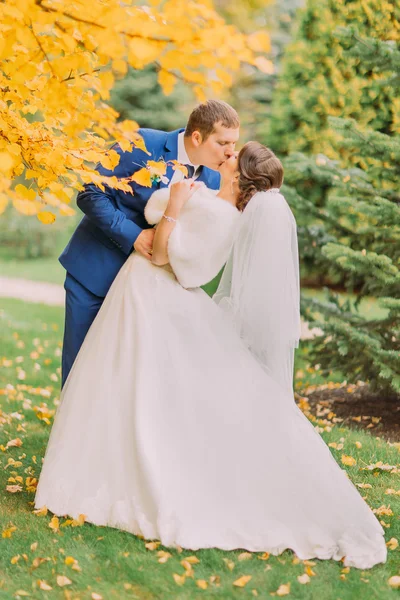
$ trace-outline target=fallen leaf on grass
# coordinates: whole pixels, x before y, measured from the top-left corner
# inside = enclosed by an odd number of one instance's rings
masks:
[[[297,580],[302,584],[306,584],[310,582],[311,580],[308,574],[306,573],[302,574],[304,575],[298,576],[297,575]]]
[[[356,465],[356,459],[353,458],[353,457],[346,455],[343,454],[341,458],[341,462],[346,466],[352,466]]]
[[[193,556],[186,557],[186,561],[191,564],[196,564],[200,563],[200,561],[197,557],[193,555]]]
[[[393,516],[394,513],[390,507],[390,506],[383,505],[376,509],[373,509],[373,511],[376,515],[383,516],[381,515],[389,516]]]
[[[33,513],[37,516],[46,516],[48,511],[47,507],[45,506],[42,507],[42,508],[34,510]]]
[[[20,555],[15,555],[17,556],[12,557],[10,561],[12,565],[13,564],[16,564],[19,560],[20,559]]]
[[[173,576],[175,583],[180,586],[184,585],[186,578],[186,576],[184,575],[179,575],[175,573],[174,572]]]
[[[4,538],[11,538],[12,534],[17,530],[17,527],[13,526],[12,526],[8,528],[4,530],[3,529],[2,536]]]
[[[223,558],[223,560],[229,570],[232,571],[234,569],[235,565],[234,561],[231,560],[227,558]]]
[[[6,448],[13,447],[19,447],[23,445],[23,443],[21,439],[19,438],[14,439],[7,442],[6,447]]]
[[[400,490],[396,490],[389,488],[390,489],[386,489],[385,494],[386,495],[400,495]]]
[[[22,491],[23,489],[21,485],[10,485],[6,486],[6,491],[10,493],[17,493]]]
[[[58,517],[54,516],[53,517],[49,523],[49,528],[51,528],[52,529],[54,533],[59,532],[59,521]]]
[[[390,586],[395,589],[399,589],[400,587],[400,576],[393,576],[389,578],[388,582],[389,586]]]
[[[290,594],[290,583],[286,584],[283,584],[279,587],[277,591],[275,592],[270,593],[270,595],[277,596],[285,596]]]
[[[265,552],[261,555],[260,555],[256,557],[260,560],[268,560],[270,556],[271,555],[267,552]]]
[[[391,538],[386,544],[389,550],[395,550],[399,545],[399,543],[397,539],[395,538]]]
[[[94,600],[103,600],[103,597],[101,595],[94,592],[91,595],[91,599]]]
[[[242,576],[233,582],[233,585],[237,587],[244,587],[252,578],[252,576],[248,575],[244,575]]]
[[[206,580],[200,579],[198,580],[196,580],[196,584],[199,588],[203,589],[207,589],[208,585],[208,582]]]
[[[157,552],[158,560],[159,563],[163,564],[167,562],[170,557],[172,557],[172,554],[169,552],[160,550],[160,551]]]
[[[238,560],[241,561],[247,560],[252,558],[252,554],[248,552],[244,552],[240,554],[239,553]]]
[[[372,489],[372,485],[367,483],[356,483],[356,486],[361,489]]]
[[[194,579],[194,572],[192,567],[190,563],[185,560],[181,560],[180,562],[181,564],[185,569],[185,576],[188,577],[193,577]]]
[[[151,551],[153,551],[157,549],[160,544],[159,540],[154,542],[149,542],[145,544],[145,548]]]
[[[57,575],[56,581],[57,581],[58,586],[62,587],[68,585],[72,584],[72,582],[68,577],[61,575]]]
[[[42,580],[38,580],[38,584],[40,589],[45,591],[49,591],[53,589],[52,588],[46,581]]]

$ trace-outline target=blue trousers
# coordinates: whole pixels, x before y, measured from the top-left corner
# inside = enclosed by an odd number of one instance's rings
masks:
[[[103,302],[104,298],[95,295],[86,288],[67,272],[64,287],[66,291],[65,322],[62,358],[62,387],[66,380],[85,337]]]

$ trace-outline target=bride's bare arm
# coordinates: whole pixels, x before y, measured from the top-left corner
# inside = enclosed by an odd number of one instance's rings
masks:
[[[158,266],[162,266],[169,263],[168,251],[167,250],[169,236],[175,227],[176,222],[179,217],[181,209],[194,192],[203,184],[196,183],[191,179],[186,179],[171,186],[170,198],[163,216],[157,226],[153,242],[152,259],[152,263]]]

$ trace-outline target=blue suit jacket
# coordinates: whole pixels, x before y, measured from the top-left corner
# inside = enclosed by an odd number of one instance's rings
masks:
[[[133,182],[131,186],[134,194],[124,192],[106,187],[104,192],[93,184],[87,184],[77,197],[77,205],[85,214],[59,259],[66,270],[85,287],[97,296],[104,297],[122,265],[133,250],[133,244],[142,230],[150,227],[144,217],[144,208],[151,194],[157,189],[168,184],[154,183],[152,188],[144,187]],[[96,168],[98,172],[105,175],[114,175],[121,178],[129,176],[144,166],[148,160],[163,160],[168,161],[177,159],[178,135],[183,129],[167,132],[149,129],[139,129],[151,157],[136,147],[130,152],[124,152],[117,146],[113,147],[120,156],[120,162],[112,172],[98,164]],[[204,182],[210,189],[219,189],[220,173],[204,167],[198,180]],[[174,172],[170,165],[165,176],[170,180]]]

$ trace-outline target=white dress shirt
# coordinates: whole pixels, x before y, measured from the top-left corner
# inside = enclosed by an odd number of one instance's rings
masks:
[[[185,131],[178,133],[178,148],[177,159],[179,163],[186,165],[192,165],[195,170],[193,178],[196,179],[200,174],[198,171],[200,165],[193,165],[189,158],[185,148],[184,141],[184,137]],[[168,185],[168,187],[173,183],[175,183],[184,179],[184,175],[181,171],[177,169],[174,173]]]

